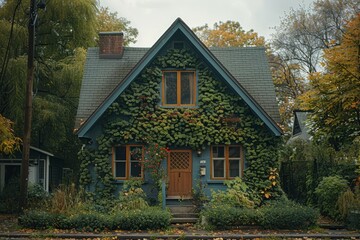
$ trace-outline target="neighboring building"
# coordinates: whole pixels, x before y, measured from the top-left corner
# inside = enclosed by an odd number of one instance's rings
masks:
[[[307,141],[310,141],[311,139],[310,133],[309,135],[310,130],[308,126],[306,121],[307,121],[309,113],[309,111],[295,110],[294,111],[294,121],[292,130],[292,134],[288,142],[292,142],[299,139]]]
[[[146,154],[145,149],[149,140],[169,149],[168,159],[163,163],[168,179],[167,198],[189,198],[199,180],[207,185],[206,190],[224,188],[223,181],[239,176],[244,178],[249,185],[259,191],[268,183],[269,169],[277,167],[276,150],[282,132],[278,125],[280,119],[272,80],[264,48],[260,47],[236,48],[207,48],[181,19],[177,19],[151,48],[122,47],[123,35],[119,33],[99,33],[99,48],[89,48],[87,55],[76,120],[77,136],[86,143],[81,153],[83,161],[79,180],[90,189],[100,194],[102,188],[120,188],[125,180],[136,178],[145,179],[144,188],[149,189],[148,175],[141,162]]]
[[[29,184],[38,184],[42,186],[46,191],[50,191],[61,183],[62,174],[63,160],[56,158],[53,154],[35,147],[30,146],[29,169]],[[20,150],[11,155],[0,155],[0,192],[2,192],[6,185],[12,183],[19,183],[21,170],[22,154]]]

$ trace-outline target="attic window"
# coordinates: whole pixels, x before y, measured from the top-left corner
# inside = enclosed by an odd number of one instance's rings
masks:
[[[162,90],[162,106],[195,106],[196,100],[196,86],[195,71],[163,71]]]
[[[173,44],[173,48],[176,49],[183,49],[184,47],[184,42],[174,42]]]

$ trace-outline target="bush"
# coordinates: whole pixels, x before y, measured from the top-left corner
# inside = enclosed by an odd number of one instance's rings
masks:
[[[117,200],[115,205],[113,211],[126,210],[144,209],[148,207],[148,204],[146,200],[146,195],[142,188],[141,189],[142,181],[138,180],[129,180],[124,183],[122,191],[119,194],[119,199]]]
[[[111,224],[109,227],[113,230],[117,229],[128,230],[145,230],[164,229],[170,225],[171,216],[170,212],[166,211],[156,207],[150,207],[143,210],[122,211],[115,214],[110,218]]]
[[[337,206],[337,201],[340,196],[348,189],[348,182],[344,179],[338,176],[332,176],[328,177],[324,177],[315,190],[315,193],[317,197],[317,204],[319,208],[321,213],[335,220],[341,220],[341,215]]]
[[[67,223],[73,228],[77,230],[86,231],[90,231],[103,230],[108,227],[108,223],[104,215],[97,213],[81,213],[83,214],[76,215],[70,218]]]
[[[346,224],[350,229],[355,229],[360,230],[360,211],[350,211],[348,214]]]
[[[31,184],[28,188],[28,205],[30,209],[39,208],[44,208],[45,204],[46,206],[46,201],[48,197],[48,193],[45,191],[43,187],[38,184]]]
[[[245,208],[253,208],[261,202],[259,201],[254,201],[255,199],[254,194],[250,190],[246,184],[246,183],[241,180],[242,179],[238,177],[232,180],[226,181],[224,183],[227,187],[225,191],[211,191],[211,195],[210,206],[216,206],[225,204],[236,207]]]
[[[39,229],[44,229],[52,227],[60,229],[75,229],[85,231],[94,231],[107,229],[114,230],[120,229],[123,230],[143,230],[164,229],[170,225],[171,215],[168,211],[164,211],[159,208],[151,207],[143,210],[119,211],[112,215],[106,215],[94,212],[76,214],[71,216],[57,213],[52,213],[36,210],[30,211],[19,217],[18,221],[20,226],[28,228]]]
[[[57,189],[55,191],[51,197],[49,203],[48,210],[54,213],[62,213],[64,214],[85,203],[85,194],[83,190],[81,188],[80,190],[74,185],[76,184],[72,184],[68,185],[62,185]]]
[[[315,209],[290,202],[286,203],[281,202],[277,204],[273,204],[269,206],[266,206],[261,209],[263,216],[261,224],[264,228],[271,229],[306,229],[310,227],[315,225],[318,218],[318,213]]]
[[[51,227],[54,221],[55,217],[56,216],[52,214],[44,211],[40,211],[32,210],[19,217],[18,220],[19,225],[23,227],[35,229],[45,229]]]
[[[221,205],[221,207],[208,208],[201,213],[201,216],[204,216],[208,224],[212,227],[219,229],[225,229],[242,226],[257,225],[261,222],[262,214],[259,210],[243,208],[238,208],[227,205]]]

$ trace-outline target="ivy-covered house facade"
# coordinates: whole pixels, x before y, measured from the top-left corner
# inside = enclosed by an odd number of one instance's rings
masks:
[[[82,159],[80,181],[85,187],[101,196],[112,194],[121,188],[124,182],[131,179],[142,179],[144,189],[149,191],[154,183],[150,178],[162,168],[162,178],[166,180],[166,198],[191,198],[192,191],[200,181],[205,188],[205,193],[209,194],[211,189],[222,189],[226,180],[241,176],[252,189],[262,194],[270,194],[274,187],[269,177],[277,166],[276,155],[277,146],[282,132],[278,125],[279,117],[274,88],[264,48],[255,47],[243,48],[207,48],[179,17],[151,48],[122,47],[123,37],[121,33],[99,33],[99,47],[88,49],[76,121],[77,135],[85,143],[78,156]]]

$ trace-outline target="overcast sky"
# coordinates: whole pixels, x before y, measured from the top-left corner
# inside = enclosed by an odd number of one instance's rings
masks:
[[[301,5],[307,6],[315,0],[100,0],[101,6],[108,7],[111,12],[117,12],[119,17],[124,17],[131,22],[131,26],[137,28],[139,32],[137,43],[131,46],[146,47],[151,47],[175,20],[178,16],[191,28],[202,26],[207,23],[210,27],[216,22],[220,21],[224,22],[228,20],[239,22],[245,31],[252,29],[262,36],[269,40],[274,31],[273,27],[278,26],[280,22],[281,17],[292,8],[297,9]]]

